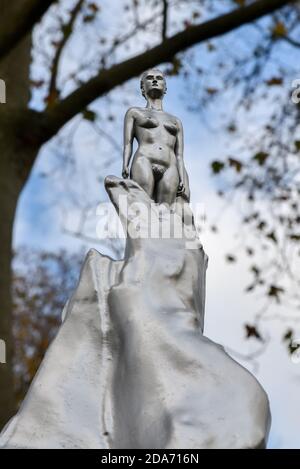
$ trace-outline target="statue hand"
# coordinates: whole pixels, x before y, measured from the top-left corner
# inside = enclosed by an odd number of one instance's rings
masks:
[[[182,195],[185,191],[185,187],[182,181],[179,184],[178,188],[177,195]]]
[[[126,179],[129,177],[129,170],[128,166],[124,166],[122,172],[122,176],[125,180]]]

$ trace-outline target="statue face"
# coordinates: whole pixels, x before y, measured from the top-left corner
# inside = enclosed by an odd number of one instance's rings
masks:
[[[144,96],[148,96],[154,98],[163,97],[166,91],[166,85],[164,76],[161,71],[155,69],[151,69],[143,74],[141,83],[142,89]]]

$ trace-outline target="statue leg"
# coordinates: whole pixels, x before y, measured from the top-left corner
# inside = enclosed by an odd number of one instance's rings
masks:
[[[161,204],[162,203],[166,204],[171,205],[175,202],[179,183],[179,178],[177,166],[173,165],[168,168],[163,175],[160,181],[158,182],[157,187],[156,196],[157,194],[157,202]]]
[[[150,198],[153,198],[154,182],[154,178],[151,164],[148,159],[140,156],[133,161],[130,174],[130,178],[139,184],[143,188]]]
[[[184,168],[184,181],[185,190],[184,199],[186,199],[189,203],[190,199],[190,195],[189,180],[188,174],[185,167]]]

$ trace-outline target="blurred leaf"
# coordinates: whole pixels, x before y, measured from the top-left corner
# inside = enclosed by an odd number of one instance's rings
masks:
[[[219,90],[216,88],[211,87],[207,87],[206,90],[206,91],[209,95],[213,95],[217,94]]]
[[[97,114],[93,111],[89,109],[85,109],[82,113],[84,119],[92,122],[96,122],[95,121],[97,118]]]
[[[269,156],[269,154],[265,152],[259,152],[255,154],[252,159],[256,161],[259,165],[263,166],[265,162]]]
[[[240,161],[236,159],[232,158],[228,158],[229,166],[234,168],[238,174],[242,169],[243,167],[243,163]]]
[[[174,57],[171,64],[170,69],[169,67],[166,71],[166,75],[171,76],[177,76],[179,73],[182,67],[182,62],[178,57]]]
[[[209,52],[211,52],[215,51],[216,48],[214,44],[210,42],[207,43],[207,48]]]
[[[235,123],[234,122],[230,123],[227,127],[227,131],[231,133],[232,133],[236,132],[237,128]]]
[[[300,240],[300,234],[290,234],[289,237],[291,240],[299,242]]]
[[[276,235],[274,231],[272,231],[267,234],[266,235],[267,238],[271,240],[275,243],[277,243],[277,239]]]
[[[292,329],[288,329],[286,333],[285,333],[283,337],[283,341],[291,341],[293,337],[293,335],[294,333]]]
[[[252,265],[250,269],[254,274],[254,275],[258,277],[260,274],[260,270],[256,265]]]
[[[92,10],[92,12],[96,13],[98,12],[100,8],[99,7],[96,3],[90,3],[87,5],[90,10]]]
[[[284,293],[284,291],[285,291],[283,287],[280,287],[275,285],[271,285],[269,288],[267,295],[270,297],[274,297],[279,304],[280,300],[280,295]]]
[[[236,261],[236,257],[230,254],[227,254],[226,257],[226,261],[230,263],[235,263]]]
[[[266,81],[266,84],[269,86],[278,86],[283,84],[283,79],[279,77],[274,77]]]
[[[224,169],[225,165],[223,162],[215,160],[211,163],[211,167],[214,173],[217,174],[219,173]]]
[[[295,343],[292,341],[291,341],[288,346],[289,351],[290,355],[292,355],[300,348],[300,344],[299,343]]]
[[[286,36],[287,32],[286,26],[285,25],[282,21],[278,21],[275,25],[272,30],[272,33],[274,37],[279,37]]]
[[[83,22],[85,23],[89,23],[94,21],[96,17],[95,13],[90,13],[92,14],[88,14],[83,17]]]
[[[200,17],[201,15],[202,14],[198,11],[194,11],[192,15],[193,19],[196,19]]]
[[[251,324],[247,324],[245,325],[246,333],[246,337],[247,339],[252,337],[256,339],[261,341],[263,340],[256,326],[250,325]]]
[[[297,140],[293,143],[295,143],[295,147],[297,151],[300,151],[300,140]]]
[[[265,221],[261,221],[256,227],[257,230],[261,231],[265,230],[264,229],[267,225]]]

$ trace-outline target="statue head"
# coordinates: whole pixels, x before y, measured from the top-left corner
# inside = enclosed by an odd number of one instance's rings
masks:
[[[167,90],[166,82],[164,74],[158,69],[149,69],[143,73],[141,77],[140,84],[142,95],[146,98],[148,96],[154,98],[163,98],[163,97]]]

